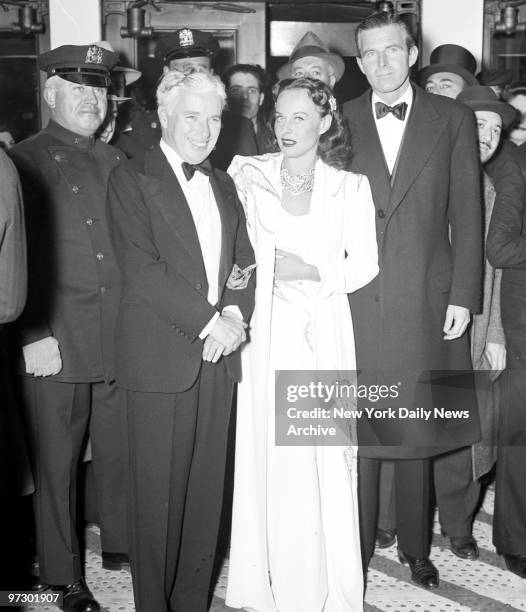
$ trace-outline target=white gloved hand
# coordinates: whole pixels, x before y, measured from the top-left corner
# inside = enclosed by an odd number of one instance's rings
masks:
[[[24,346],[23,351],[26,369],[26,373],[44,377],[57,374],[62,370],[62,361],[58,342],[54,337],[50,336],[43,339]]]

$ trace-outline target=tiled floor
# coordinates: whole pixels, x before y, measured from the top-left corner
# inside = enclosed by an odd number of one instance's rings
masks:
[[[416,587],[409,581],[408,570],[399,563],[396,557],[396,546],[379,552],[374,557],[370,568],[365,607],[365,612],[507,612],[517,610],[526,610],[526,582],[507,571],[501,558],[497,556],[491,541],[491,523],[493,503],[493,491],[489,489],[473,530],[481,551],[479,561],[463,561],[454,556],[447,547],[446,539],[440,535],[440,529],[435,521],[433,545],[431,557],[440,571],[441,584],[437,590],[429,591]],[[128,571],[112,572],[103,570],[101,566],[98,529],[94,526],[88,529],[87,540],[88,548],[86,570],[87,581],[106,612],[134,612],[131,579]],[[216,586],[211,612],[233,611],[224,604],[229,561],[225,561]],[[27,608],[35,612],[56,610],[52,605]]]

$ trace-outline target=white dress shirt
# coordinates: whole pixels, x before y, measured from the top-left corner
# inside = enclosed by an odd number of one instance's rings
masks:
[[[392,104],[388,106],[394,106],[403,102],[407,102],[407,110],[403,121],[397,118],[390,112],[380,119],[376,119],[375,106],[376,102],[385,102],[373,91],[371,99],[373,115],[384,155],[389,171],[392,175],[405,129],[411,109],[413,100],[413,90],[408,82],[407,90]]]

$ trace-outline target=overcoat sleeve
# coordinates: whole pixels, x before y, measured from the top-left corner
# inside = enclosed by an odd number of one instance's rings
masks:
[[[473,114],[467,107],[461,117],[452,146],[450,164],[448,219],[451,229],[451,238],[453,273],[448,304],[464,307],[475,313],[480,312],[482,296],[483,240],[484,233],[482,224],[483,202],[480,190],[480,179],[481,173],[478,154],[476,127]]]
[[[14,320],[22,313],[26,298],[27,276],[26,257],[26,243],[21,190],[18,174],[12,162],[4,153],[0,151],[0,325]]]
[[[494,267],[526,269],[526,237],[524,233],[526,216],[526,187],[519,167],[513,160],[509,159],[499,168],[499,178],[495,182],[495,188],[497,195],[494,206],[487,239],[486,250],[488,259]]]

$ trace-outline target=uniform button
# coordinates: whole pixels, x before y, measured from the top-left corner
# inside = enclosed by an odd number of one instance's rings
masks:
[[[72,190],[76,195],[78,193],[80,189],[78,185],[73,185]]]
[[[104,286],[103,285],[100,289],[100,293],[103,294],[105,294],[107,290],[108,289]]]
[[[175,325],[171,325],[171,328],[175,330],[176,330],[176,326]]]
[[[86,223],[88,226],[92,226],[94,222],[94,221],[92,218],[88,218],[86,221]]]
[[[116,157],[116,160],[120,161],[121,159],[121,158],[118,154]]]
[[[104,255],[104,254],[100,252],[99,251],[96,255],[97,260],[101,261],[102,259],[103,261]]]
[[[379,295],[375,295],[374,300],[374,301],[378,303],[379,301],[380,303],[380,297]]]
[[[150,124],[152,129],[157,129],[158,125],[159,124],[155,121],[154,121]]]
[[[62,160],[62,156],[60,154],[56,154],[54,157],[55,161],[60,162]]]
[[[377,216],[380,218],[384,218],[385,216],[385,211],[383,209],[379,209],[377,212]]]
[[[202,288],[202,284],[198,282],[198,283],[195,284],[195,288],[198,290],[201,290]]]

